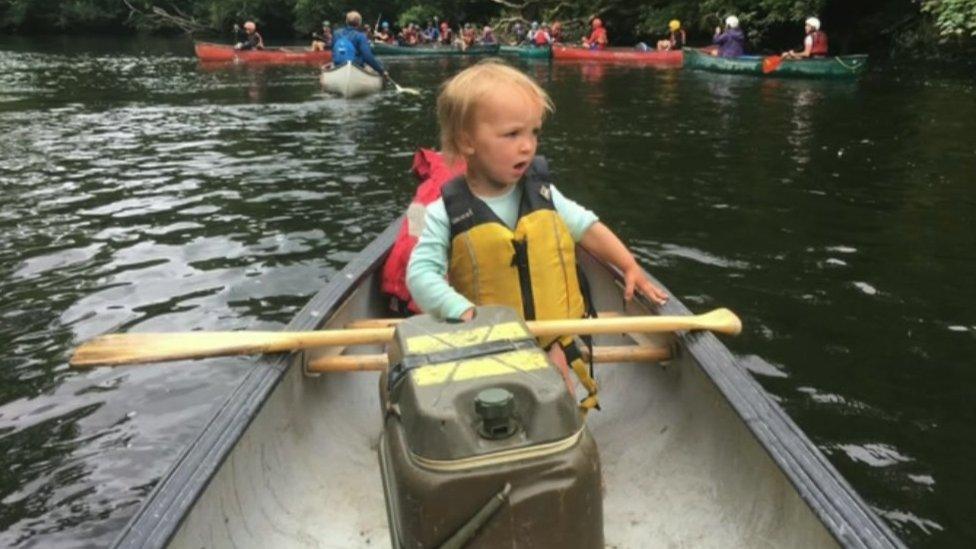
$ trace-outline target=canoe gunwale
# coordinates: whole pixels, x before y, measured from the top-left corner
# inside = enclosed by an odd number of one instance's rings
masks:
[[[877,516],[780,406],[772,399],[713,334],[704,332],[683,332],[678,334],[679,348],[697,365],[775,463],[828,531],[841,546],[859,548],[906,547],[888,526]],[[248,360],[250,371],[164,475],[121,532],[113,545],[117,547],[165,547],[178,531],[195,504],[288,371],[292,358],[288,354]],[[313,297],[284,329],[288,331],[315,329],[338,311],[364,280],[379,269],[401,226],[402,216],[392,223],[344,268],[333,276],[325,287]],[[675,297],[659,309],[638,296],[646,309],[668,315],[690,314],[689,310]],[[605,267],[619,279],[621,274],[611,267]]]
[[[112,546],[123,548],[164,548],[179,529],[188,513],[274,390],[284,377],[291,360],[291,355],[282,354],[248,360],[250,371],[210,419],[196,438],[187,445],[170,469],[165,473],[137,512],[124,527]],[[402,221],[402,216],[389,226],[360,253],[330,279],[324,288],[312,297],[282,331],[304,331],[316,329],[321,322],[334,314],[365,278],[381,265],[394,241]]]

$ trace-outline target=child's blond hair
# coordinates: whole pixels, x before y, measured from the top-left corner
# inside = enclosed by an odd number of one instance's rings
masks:
[[[473,118],[478,102],[490,93],[504,93],[514,87],[525,93],[531,100],[536,101],[543,109],[543,115],[554,111],[554,106],[548,94],[529,76],[499,60],[487,59],[462,71],[444,83],[437,101],[437,114],[440,131],[441,148],[444,155],[450,158],[458,158],[460,148],[459,141],[461,133],[468,128]]]

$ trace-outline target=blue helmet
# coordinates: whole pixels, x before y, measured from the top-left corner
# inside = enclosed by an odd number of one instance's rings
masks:
[[[381,27],[384,28],[389,28],[389,22],[385,21],[383,21]]]

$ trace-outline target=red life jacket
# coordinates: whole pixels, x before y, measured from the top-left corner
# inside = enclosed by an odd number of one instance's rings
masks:
[[[540,29],[536,33],[533,41],[535,45],[540,46],[545,46],[549,44],[549,38],[544,31]]]
[[[812,40],[811,57],[826,57],[828,54],[828,41],[826,33],[818,30],[811,33]]]
[[[465,170],[464,161],[459,161],[453,166],[448,166],[441,154],[431,149],[420,149],[414,156],[412,170],[415,176],[421,182],[407,211],[407,215],[401,226],[382,271],[381,290],[389,299],[389,307],[392,312],[402,314],[419,313],[420,309],[413,301],[406,284],[406,271],[411,253],[419,238],[426,213],[426,206],[440,198],[442,186]]]

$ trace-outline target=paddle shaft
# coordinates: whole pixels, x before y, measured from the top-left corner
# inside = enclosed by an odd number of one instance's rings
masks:
[[[73,367],[87,367],[101,365],[116,365],[248,354],[285,352],[327,346],[342,346],[384,344],[393,338],[394,328],[374,328],[349,330],[326,330],[307,332],[212,332],[115,334],[99,337],[80,346],[70,361]],[[530,332],[537,337],[569,335],[668,332],[682,330],[704,329],[736,335],[741,330],[741,321],[728,309],[718,309],[705,314],[688,316],[643,316],[607,318],[534,321],[526,322]]]

